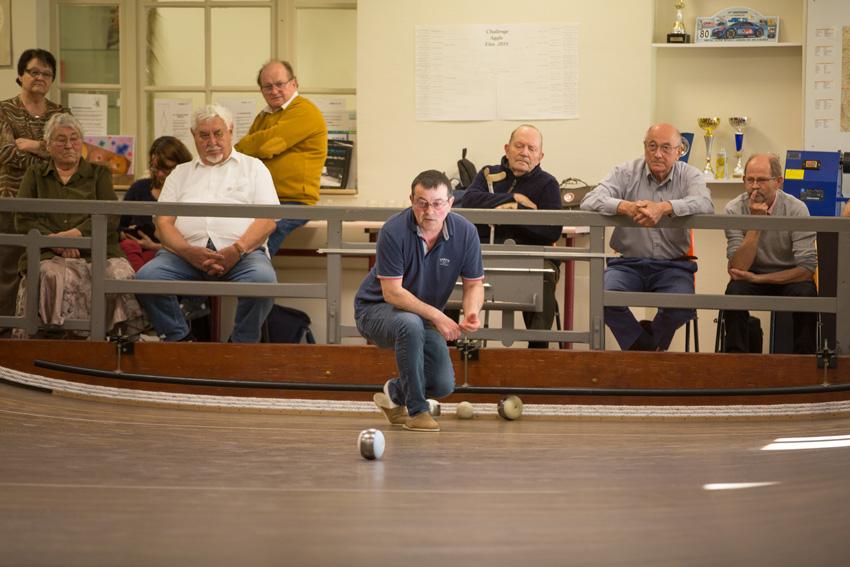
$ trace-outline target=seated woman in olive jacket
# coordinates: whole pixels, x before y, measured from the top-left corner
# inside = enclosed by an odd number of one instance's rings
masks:
[[[46,163],[32,166],[25,174],[18,193],[19,198],[69,199],[80,200],[116,200],[109,169],[82,160],[83,135],[79,122],[70,114],[61,113],[53,116],[45,126],[45,140],[50,158]],[[42,325],[61,326],[66,319],[89,319],[91,302],[91,274],[90,249],[54,247],[42,249],[39,279],[39,317]],[[18,233],[26,233],[34,228],[44,235],[60,237],[92,236],[91,216],[86,214],[55,212],[51,213],[15,213],[15,226]],[[118,217],[113,215],[108,218],[106,277],[112,279],[131,279],[135,274],[118,244]],[[119,323],[127,322],[140,323],[142,312],[133,294],[107,296],[107,331],[111,330]],[[26,299],[26,284],[23,278],[18,292],[17,313],[23,315]],[[20,261],[21,274],[26,272],[26,255]]]

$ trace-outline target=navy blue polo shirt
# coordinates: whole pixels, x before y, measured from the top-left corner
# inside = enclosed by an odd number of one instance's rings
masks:
[[[468,280],[483,279],[484,273],[477,230],[473,224],[460,215],[450,212],[445,220],[442,234],[432,249],[427,251],[425,241],[420,237],[412,207],[389,218],[380,231],[376,247],[376,263],[362,283],[355,297],[355,316],[359,316],[359,312],[365,304],[384,303],[379,279],[402,279],[402,286],[422,301],[439,309],[443,309],[459,276]]]

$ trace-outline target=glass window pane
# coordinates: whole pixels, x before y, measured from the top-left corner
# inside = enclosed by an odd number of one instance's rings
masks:
[[[304,95],[317,105],[323,113],[329,132],[329,137],[333,138],[354,140],[353,136],[356,132],[356,95],[328,95],[308,94]],[[349,134],[348,138],[340,134]]]
[[[120,118],[120,93],[117,91],[95,90],[69,89],[63,89],[61,92],[61,104],[68,109],[68,98],[70,93],[103,94],[107,94],[107,135],[119,135],[127,133],[121,131]],[[90,135],[84,131],[83,135]]]
[[[245,114],[239,115],[234,111],[234,142],[240,140],[247,132],[254,119],[259,112],[266,104],[258,89],[256,92],[217,92],[213,93],[212,98],[213,102],[221,104],[232,111],[236,110]],[[250,101],[252,104],[250,113],[243,109],[240,104],[243,101]]]
[[[295,70],[301,89],[320,88],[356,88],[356,9],[321,9],[299,8],[296,12],[296,50],[297,58]]]
[[[60,63],[61,81],[71,83],[91,83],[120,84],[119,49],[120,42],[119,23],[119,10],[117,5],[85,6],[61,4],[59,13]]]
[[[256,75],[261,65],[271,58],[271,10],[267,8],[212,8],[211,13],[212,63],[212,85],[221,85],[246,86],[256,84]]]
[[[147,146],[159,135],[172,135],[181,139],[193,155],[197,155],[188,120],[186,120],[185,127],[179,129],[168,129],[157,131],[157,127],[161,128],[171,120],[169,116],[158,116],[155,110],[155,99],[190,99],[193,112],[205,105],[205,94],[201,92],[157,92],[155,93],[148,93],[146,114],[149,118],[147,125]],[[137,151],[138,159],[147,159],[147,147],[142,151]]]
[[[180,85],[202,86],[205,84],[204,53],[205,48],[204,19],[204,8],[185,8],[175,7],[173,8],[151,8],[148,12],[147,70],[147,84],[157,86]]]

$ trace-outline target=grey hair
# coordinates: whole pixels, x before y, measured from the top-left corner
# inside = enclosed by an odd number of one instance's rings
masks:
[[[767,156],[769,160],[769,164],[772,177],[777,178],[777,179],[783,177],[783,170],[779,156],[773,153],[769,153],[765,154],[754,154],[749,157],[744,166],[744,171],[746,172],[751,161],[760,156]]]
[[[62,127],[70,127],[77,131],[80,137],[84,136],[80,122],[72,115],[68,113],[57,113],[50,117],[45,126],[44,133],[44,142],[50,142],[56,129]]]
[[[192,116],[192,125],[191,130],[194,132],[197,128],[199,123],[205,121],[213,119],[217,117],[221,118],[225,123],[229,131],[233,129],[233,117],[231,112],[226,108],[218,104],[209,104],[195,111]]]

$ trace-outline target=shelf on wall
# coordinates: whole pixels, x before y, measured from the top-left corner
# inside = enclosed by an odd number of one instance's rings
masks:
[[[732,42],[708,42],[704,43],[689,43],[685,44],[667,43],[652,43],[651,46],[655,48],[690,49],[719,48],[802,48],[802,43],[776,42],[764,42],[760,43],[752,42],[742,42],[738,43]]]

